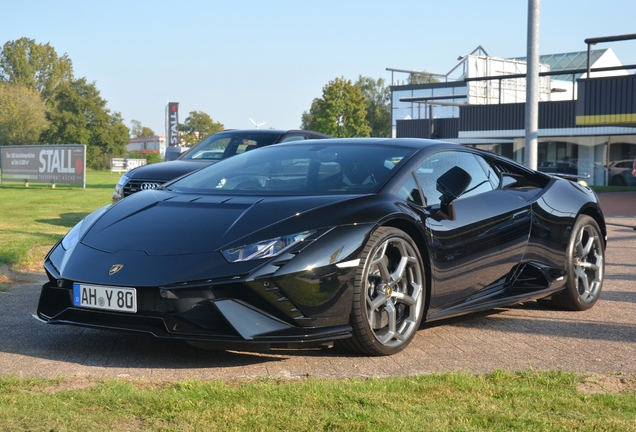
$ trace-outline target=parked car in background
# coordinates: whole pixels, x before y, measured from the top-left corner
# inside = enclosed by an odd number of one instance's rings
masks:
[[[328,135],[306,130],[271,130],[229,130],[211,135],[186,152],[181,154],[176,160],[155,164],[148,165],[131,170],[122,175],[114,190],[113,202],[117,202],[123,198],[141,190],[156,189],[167,182],[173,180],[186,174],[216,163],[221,160],[249,150],[283,142],[330,138]]]
[[[182,154],[189,150],[190,150],[190,148],[185,146],[170,146],[166,148],[166,151],[164,157],[164,161],[170,161],[178,159]]]
[[[579,173],[578,165],[571,161],[558,161],[556,162],[545,162],[539,165],[538,170],[545,173],[556,174],[561,174],[578,175]]]
[[[636,178],[632,174],[634,160],[619,160],[611,163],[608,167],[608,184],[617,186],[636,185]]]

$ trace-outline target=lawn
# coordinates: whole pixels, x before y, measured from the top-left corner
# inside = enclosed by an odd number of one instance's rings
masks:
[[[636,395],[635,391],[613,393],[592,391],[595,378],[557,372],[527,373],[498,372],[490,375],[447,374],[377,379],[324,380],[307,378],[302,380],[208,381],[194,380],[175,382],[73,379],[67,380],[28,380],[13,378],[0,378],[0,428],[4,431],[40,430],[44,431],[89,430],[93,431],[164,430],[168,431],[239,430],[275,430],[420,431],[427,430],[469,431],[478,430],[501,431],[517,430],[524,431],[636,431]]]
[[[92,172],[87,172],[86,190],[80,187],[59,185],[54,189],[48,184],[31,183],[28,188],[22,183],[4,183],[0,188],[0,265],[7,264],[23,268],[37,268],[41,265],[44,255],[63,235],[86,215],[95,210],[110,203],[114,186],[121,175],[104,171]]]

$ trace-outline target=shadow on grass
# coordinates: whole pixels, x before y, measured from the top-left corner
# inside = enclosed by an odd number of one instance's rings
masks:
[[[115,184],[109,184],[95,184],[87,185],[86,189],[109,189],[114,190]]]
[[[61,226],[69,228],[69,229],[76,225],[82,219],[90,213],[87,212],[78,212],[74,213],[65,213],[61,214],[59,218],[53,219],[39,219],[35,222],[43,223],[56,226]]]

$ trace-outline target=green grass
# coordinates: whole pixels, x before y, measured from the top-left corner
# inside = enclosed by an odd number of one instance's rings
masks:
[[[449,374],[387,379],[315,380],[285,381],[268,379],[250,382],[188,381],[161,383],[116,381],[112,380],[89,382],[75,389],[73,382],[0,378],[0,427],[3,431],[22,430],[93,430],[97,431],[154,430],[194,431],[205,430],[342,430],[352,431],[439,430],[465,431],[478,430],[506,431],[510,430],[537,431],[571,430],[636,431],[636,394],[587,394],[577,390],[583,376],[556,372],[522,373],[499,372],[488,376]]]
[[[28,188],[22,183],[4,183],[0,188],[0,264],[18,265],[20,267],[37,267],[47,250],[53,245],[71,228],[87,214],[111,202],[113,188],[121,175],[108,172],[88,172],[87,173],[87,188],[56,185],[55,190],[48,184],[31,183]]]
[[[590,186],[594,191],[598,193],[609,192],[632,192],[636,191],[636,186]]]

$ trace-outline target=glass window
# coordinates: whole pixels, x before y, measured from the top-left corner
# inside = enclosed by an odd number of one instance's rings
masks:
[[[460,199],[493,190],[493,186],[490,181],[487,174],[482,167],[476,156],[471,153],[459,151],[447,151],[434,154],[425,159],[420,166],[416,169],[415,174],[422,189],[423,195],[423,199],[427,206],[440,204],[441,200],[441,194],[437,189],[437,180],[450,169],[456,166],[459,166],[470,174],[472,179],[466,191],[462,195]]]
[[[474,155],[476,159],[486,173],[487,177],[491,183],[493,189],[498,189],[500,182],[500,178],[496,171],[481,157],[477,155]]]
[[[403,199],[413,203],[421,206],[424,205],[418,186],[413,176],[409,176],[395,191],[394,194]]]
[[[231,131],[214,134],[207,138],[187,152],[182,155],[179,159],[187,160],[190,159],[201,159],[220,160],[255,148],[269,145],[273,143],[278,139],[280,135],[267,132],[263,133],[257,132]]]
[[[286,142],[295,141],[304,140],[307,138],[303,135],[297,134],[293,135],[289,135],[284,137],[280,142]]]
[[[289,194],[324,194],[369,193],[376,192],[396,170],[415,150],[396,146],[332,144],[319,144],[320,140],[308,140],[292,145],[279,145],[247,152],[235,157],[226,159],[216,164],[196,172],[172,184],[171,189],[187,192],[222,194],[227,193],[243,193],[268,195]]]

